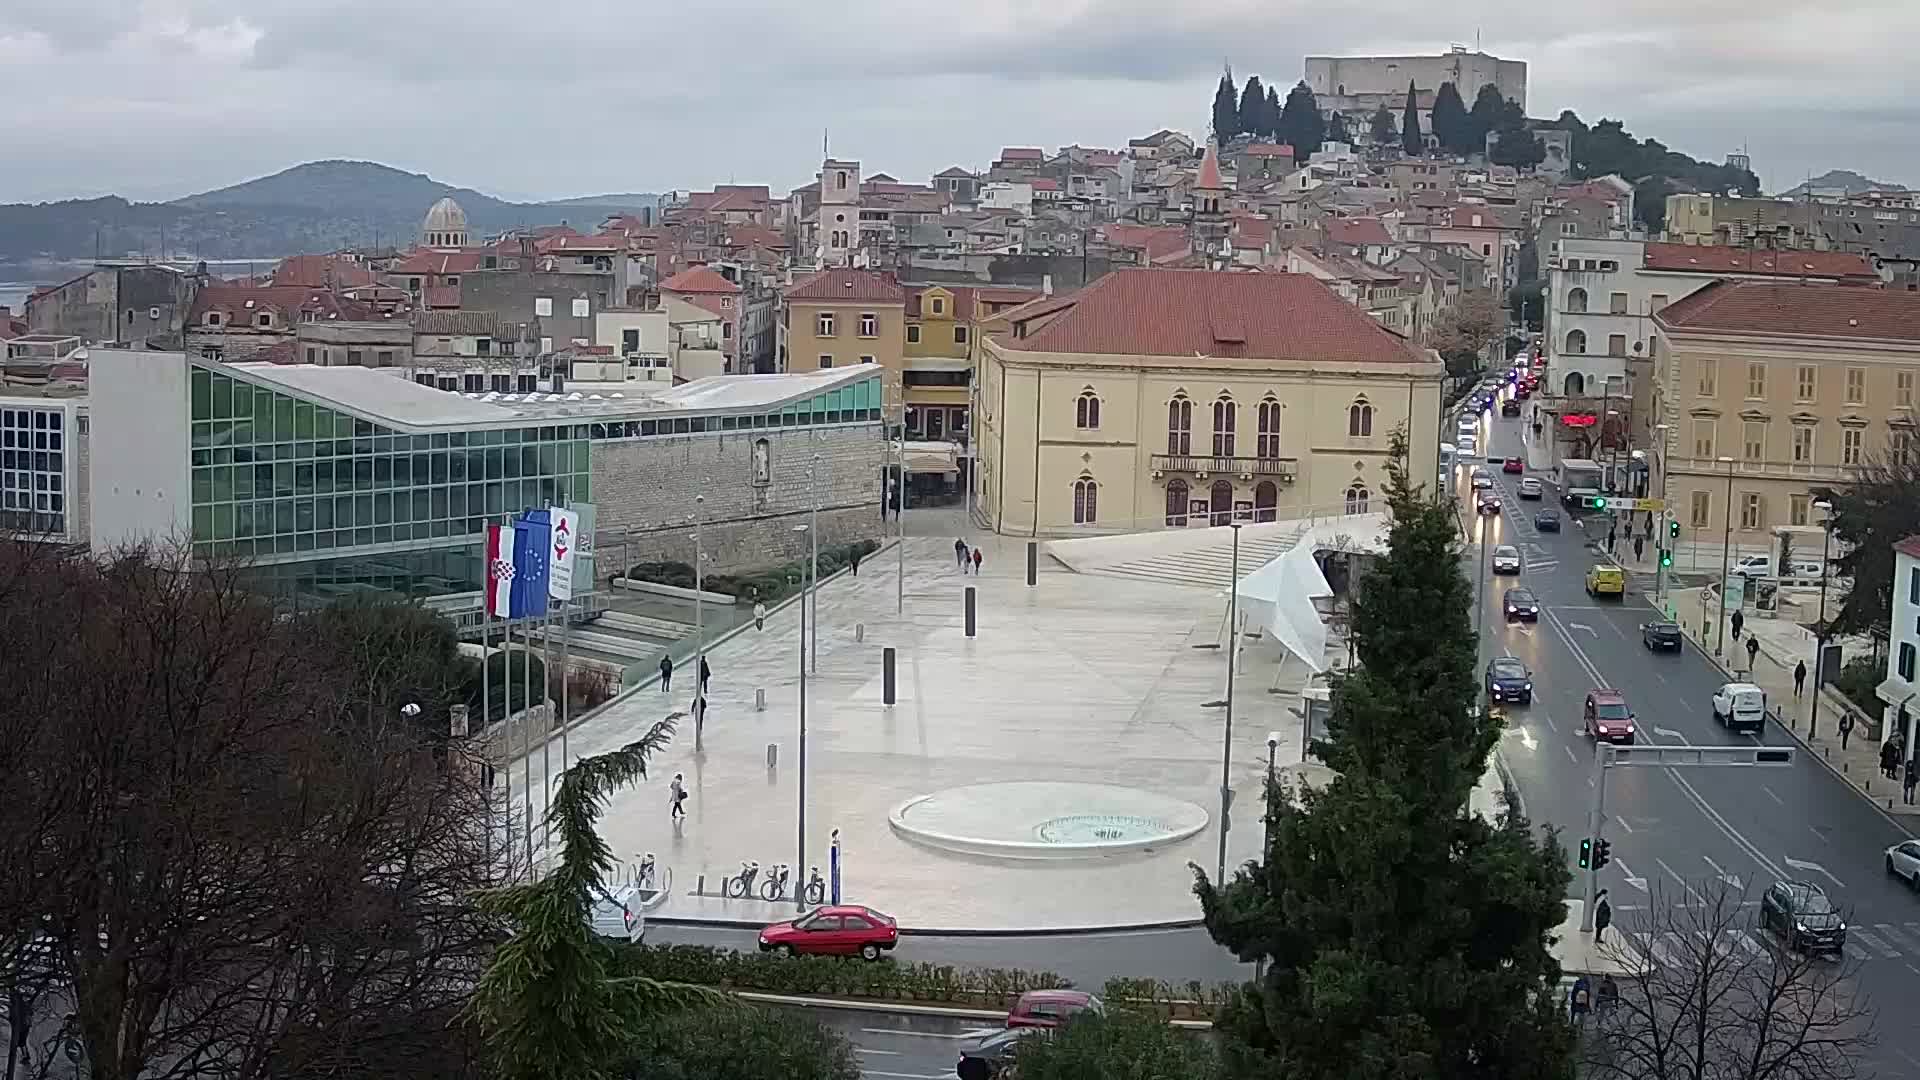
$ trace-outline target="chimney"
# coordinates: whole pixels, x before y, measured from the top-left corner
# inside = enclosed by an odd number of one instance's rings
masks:
[[[1053,283],[1052,274],[1043,274],[1041,289],[1043,296],[1050,297],[1053,293]]]

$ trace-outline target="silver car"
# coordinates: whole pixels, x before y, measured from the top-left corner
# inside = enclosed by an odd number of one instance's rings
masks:
[[[1888,873],[1903,880],[1916,891],[1920,891],[1920,841],[1908,840],[1887,848],[1885,863]]]
[[[1476,466],[1471,473],[1471,487],[1476,490],[1489,489],[1494,485],[1493,477],[1484,467]]]
[[[1507,573],[1518,574],[1522,572],[1522,557],[1516,546],[1509,545],[1499,545],[1494,548],[1491,554],[1492,571],[1497,574]]]

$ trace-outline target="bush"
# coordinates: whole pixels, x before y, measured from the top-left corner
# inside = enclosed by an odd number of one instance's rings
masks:
[[[481,707],[483,683],[479,664],[474,664],[466,695],[472,714],[481,718],[479,724],[490,724],[526,707],[528,700],[525,675],[526,654],[517,650],[509,654],[494,642],[495,651],[488,657],[485,678],[487,697],[486,708]],[[534,654],[531,658],[531,684],[537,687],[547,683],[546,669],[540,657]],[[512,660],[509,678],[508,660]]]
[[[1225,1075],[1215,1043],[1197,1034],[1172,1027],[1157,1018],[1124,1010],[1115,1010],[1104,1014],[1089,1012],[1077,1014],[1048,1038],[1026,1040],[1016,1053],[1020,1080],[1079,1080],[1088,1076],[1105,1080],[1214,1080]]]
[[[611,670],[597,666],[585,666],[564,672],[556,670],[548,690],[550,699],[557,702],[562,700],[563,689],[569,716],[576,716],[611,699],[619,691],[619,679]]]
[[[1869,656],[1857,656],[1846,662],[1841,670],[1833,679],[1834,687],[1854,705],[1871,716],[1879,716],[1884,706],[1875,693],[1875,689],[1885,676],[1884,663]]]
[[[859,1080],[861,1073],[852,1046],[844,1036],[807,1017],[792,1012],[761,1008],[741,1002],[675,1012],[641,1028],[631,1067],[620,1075],[647,1077],[651,1080]]]
[[[1009,1008],[1020,993],[1030,990],[1064,988],[1071,984],[1058,974],[1007,969],[980,969],[918,963],[867,963],[832,957],[779,955],[694,945],[647,946],[643,944],[624,947],[622,965],[625,974],[659,980],[776,994],[929,1002],[995,1010]]]
[[[771,606],[800,591],[812,564],[810,558],[769,567],[760,567],[733,573],[704,575],[700,584],[706,591],[731,596],[750,604],[757,601]],[[683,562],[663,561],[637,564],[629,568],[626,576],[633,580],[690,589],[696,586],[692,565]],[[819,553],[819,574],[824,578],[849,566],[856,552],[862,559],[879,549],[879,543],[872,539],[823,547]]]

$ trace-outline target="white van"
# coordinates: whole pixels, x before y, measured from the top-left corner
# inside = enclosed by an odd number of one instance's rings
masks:
[[[644,936],[646,927],[639,891],[634,885],[607,889],[592,906],[589,916],[591,927],[597,935],[612,939],[638,943]]]
[[[1751,555],[1742,557],[1735,561],[1730,570],[1730,574],[1750,578],[1766,578],[1776,576],[1772,558],[1768,555]],[[1824,576],[1822,564],[1818,560],[1796,559],[1779,576],[1784,580],[1818,582]]]
[[[1766,696],[1764,690],[1752,683],[1725,683],[1712,698],[1714,718],[1724,727],[1758,733],[1764,728],[1766,709]]]

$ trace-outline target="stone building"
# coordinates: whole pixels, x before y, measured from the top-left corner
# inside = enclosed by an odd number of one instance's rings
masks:
[[[27,299],[26,316],[31,332],[77,335],[89,344],[133,348],[179,348],[182,323],[205,276],[162,264],[103,261],[86,273]]]

